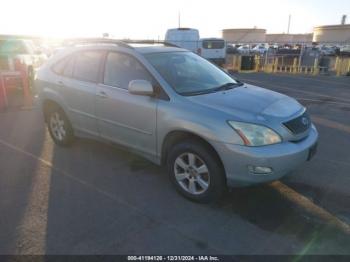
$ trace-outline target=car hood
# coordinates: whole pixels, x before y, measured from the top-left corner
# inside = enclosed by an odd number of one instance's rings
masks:
[[[234,116],[238,119],[241,118],[247,120],[246,118],[255,118],[259,116],[266,118],[287,118],[304,108],[295,99],[279,93],[252,85],[245,84],[242,86],[225,91],[188,97],[188,99],[194,103],[230,114]]]

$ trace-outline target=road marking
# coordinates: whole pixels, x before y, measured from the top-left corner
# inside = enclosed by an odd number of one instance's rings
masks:
[[[349,102],[350,104],[350,99],[338,97],[336,96],[332,96],[321,94],[315,92],[302,90],[297,89],[289,87],[282,86],[264,82],[259,81],[255,80],[245,79],[243,77],[243,81],[248,83],[261,85],[262,86],[270,86],[275,88],[279,88],[294,91],[292,92],[296,92],[314,96],[324,97],[326,98],[337,99],[345,102]]]
[[[156,223],[164,225],[170,229],[175,231],[186,238],[193,241],[197,242],[201,242],[204,240],[188,235],[180,230],[175,226],[171,224],[160,221],[152,217],[147,214],[141,209],[116,196],[101,189],[62,170],[57,168],[50,162],[46,160],[7,142],[1,139],[0,140],[0,144],[25,155],[48,166],[54,171],[60,173],[64,176],[86,187],[94,190],[104,196],[112,200],[117,202],[122,205],[126,206],[142,216],[146,217],[152,221]],[[334,215],[329,212],[321,207],[315,204],[307,198],[279,181],[275,181],[269,185],[283,195],[282,196],[305,209],[307,211],[321,218],[328,223],[334,225],[339,229],[347,234],[350,234],[350,226],[346,223],[342,221]],[[208,247],[209,247],[217,251],[224,251],[219,247],[214,247],[208,243]]]
[[[300,100],[310,101],[314,102],[325,103],[337,105],[345,107],[350,107],[350,103],[337,102],[329,101],[328,101],[317,99],[302,98],[300,97],[294,97],[295,99]]]
[[[331,128],[339,130],[345,132],[350,133],[350,126],[348,125],[342,124],[338,122],[334,121],[324,118],[312,115],[311,118],[313,121],[314,122],[321,125]]]
[[[307,198],[279,181],[274,182],[269,185],[276,190],[282,195],[292,202],[297,204],[299,206],[317,216],[328,222],[347,234],[350,234],[350,225],[343,221],[338,218],[337,217],[321,207],[317,205]]]
[[[336,81],[332,82],[327,80],[319,79],[315,77],[311,76],[307,77],[299,75],[273,75],[283,79],[285,77],[291,79],[295,78],[293,79],[308,80],[316,81],[320,82],[335,85],[333,84],[340,85],[345,88],[347,88],[346,84],[345,83],[337,82]]]
[[[154,218],[146,213],[141,209],[118,197],[99,188],[92,184],[87,183],[87,182],[76,177],[72,175],[67,172],[56,167],[51,162],[46,160],[31,153],[17,146],[11,144],[1,139],[0,140],[0,144],[9,148],[13,150],[21,153],[35,160],[40,162],[48,167],[53,171],[59,173],[65,177],[77,183],[95,191],[100,194],[109,199],[129,208],[139,215],[145,217],[156,224],[163,225],[169,229],[174,231],[185,238],[196,243],[203,243],[203,239],[190,235],[182,231],[176,226],[172,224],[164,222]],[[218,253],[222,253],[227,252],[220,247],[213,246],[213,245],[206,242],[207,247]]]

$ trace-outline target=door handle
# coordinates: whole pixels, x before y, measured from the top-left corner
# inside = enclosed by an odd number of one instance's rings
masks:
[[[103,91],[99,91],[101,92],[98,92],[97,96],[101,98],[108,98],[108,95]]]
[[[64,85],[63,81],[59,80],[58,82],[57,80],[57,84],[60,86],[64,86]]]

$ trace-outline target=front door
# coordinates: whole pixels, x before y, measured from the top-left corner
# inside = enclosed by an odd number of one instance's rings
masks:
[[[147,80],[152,83],[154,80],[147,70],[133,57],[123,53],[111,52],[106,55],[103,83],[98,85],[96,96],[96,112],[100,134],[102,137],[132,148],[147,154],[156,155],[156,121],[157,99],[149,96],[133,95],[128,92],[128,85],[131,80]]]

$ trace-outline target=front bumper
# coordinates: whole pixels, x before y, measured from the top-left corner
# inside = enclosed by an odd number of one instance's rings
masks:
[[[315,127],[312,125],[309,135],[301,141],[295,142],[285,142],[278,144],[256,147],[251,147],[239,145],[216,142],[212,142],[212,144],[218,153],[223,163],[226,172],[227,184],[232,187],[250,185],[260,183],[264,183],[277,180],[296,168],[304,162],[308,160],[310,148],[311,148],[317,143],[318,137],[318,133]],[[272,173],[268,174],[255,174],[249,171],[248,166],[259,166],[272,168]]]

